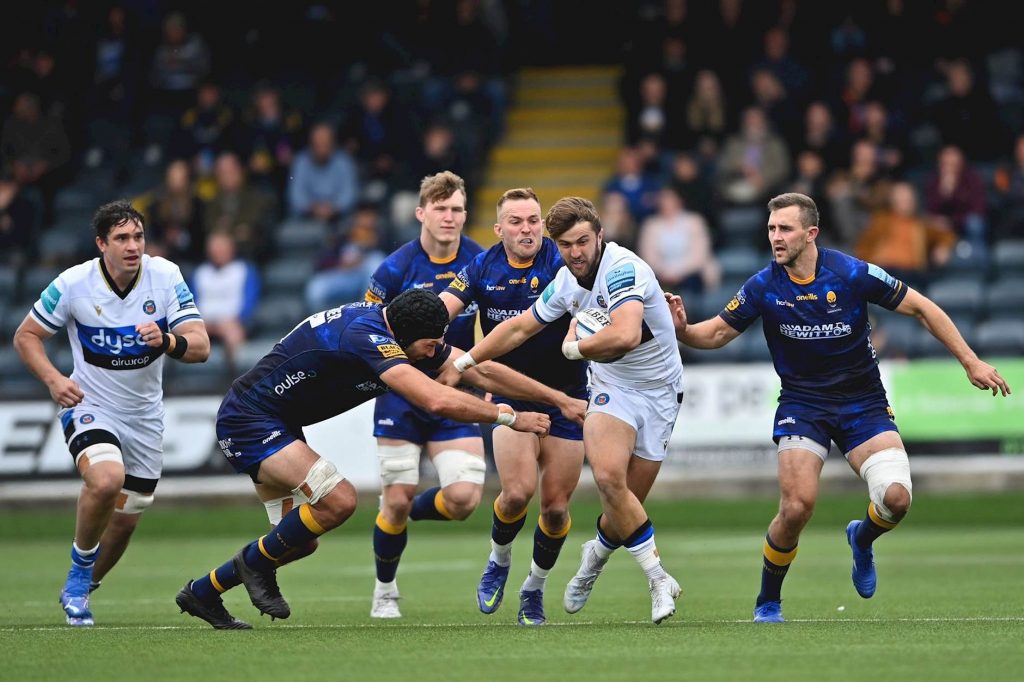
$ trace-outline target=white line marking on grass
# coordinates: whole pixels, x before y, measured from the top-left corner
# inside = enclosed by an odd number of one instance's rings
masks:
[[[268,625],[268,630],[305,630],[320,629],[335,630],[358,629],[448,629],[455,628],[478,629],[494,627],[523,630],[515,623],[396,623],[392,624],[364,623],[305,624],[293,623]],[[996,617],[980,616],[976,617],[869,618],[787,619],[786,623],[867,623],[971,623],[1024,622],[1024,617]],[[97,631],[157,631],[202,630],[206,629],[198,623],[193,625],[167,626],[148,625],[130,626],[95,626],[85,629]],[[544,627],[566,627],[624,625],[653,625],[646,621],[620,621],[598,622],[591,621],[569,622],[548,622]],[[679,620],[668,623],[668,626],[754,624],[750,619],[722,619],[718,620]],[[67,626],[15,627],[0,627],[0,632],[66,632],[73,629]]]

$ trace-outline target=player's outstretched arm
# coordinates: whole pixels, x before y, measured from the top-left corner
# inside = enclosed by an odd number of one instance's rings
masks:
[[[691,347],[702,349],[713,349],[720,348],[739,336],[740,332],[727,323],[718,315],[699,323],[689,324],[682,299],[679,295],[665,291],[664,295],[672,314],[677,340]]]
[[[20,324],[13,337],[13,344],[22,361],[30,371],[46,385],[52,400],[63,407],[73,407],[82,401],[84,394],[77,382],[65,376],[52,364],[45,351],[44,341],[53,334],[33,319],[30,312]]]
[[[468,423],[490,422],[509,426],[518,431],[546,435],[550,427],[550,416],[534,412],[515,412],[507,405],[495,405],[462,391],[442,385],[428,377],[425,373],[409,364],[402,363],[388,369],[379,376],[386,384],[409,401],[433,414]]]
[[[454,320],[466,307],[464,303],[455,296],[443,290],[439,295],[440,300],[445,304],[450,320]]]
[[[488,392],[515,399],[542,402],[558,408],[566,418],[582,425],[586,414],[587,402],[570,396],[533,379],[526,375],[496,361],[486,361],[466,370],[461,376],[464,382]],[[445,363],[454,365],[455,359],[463,353],[453,346],[451,355]]]
[[[546,326],[537,320],[531,308],[514,317],[500,323],[496,327],[471,349],[463,354],[453,365],[458,371],[462,372],[478,363],[503,355],[519,346]]]
[[[1005,396],[1011,393],[1009,385],[999,374],[996,368],[981,360],[966,342],[948,315],[929,298],[913,289],[908,287],[906,295],[897,307],[896,312],[915,317],[929,332],[945,346],[964,368],[971,383],[981,390],[991,390],[993,397],[999,393]]]

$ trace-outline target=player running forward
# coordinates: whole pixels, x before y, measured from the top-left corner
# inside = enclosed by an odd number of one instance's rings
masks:
[[[553,422],[547,438],[495,426],[492,437],[494,456],[502,487],[494,503],[491,534],[491,553],[477,589],[478,606],[483,613],[494,613],[502,601],[510,566],[513,540],[526,523],[528,505],[540,485],[540,513],[535,528],[531,568],[519,592],[518,622],[523,625],[544,625],[543,591],[547,577],[557,559],[571,526],[568,502],[579,480],[584,459],[582,427],[556,409],[543,404],[493,397],[493,401],[509,403],[514,409],[547,412]],[[469,306],[479,306],[483,334],[489,334],[499,323],[528,309],[541,294],[563,263],[554,241],[543,236],[544,224],[538,197],[530,187],[507,190],[498,201],[495,233],[501,240],[466,266],[441,295],[453,319]],[[579,401],[581,418],[586,406],[586,362],[565,359],[559,349],[571,319],[567,313],[516,349],[496,359]]]
[[[995,368],[978,359],[949,318],[935,303],[874,265],[817,245],[819,213],[813,199],[802,194],[786,193],[769,200],[768,236],[775,262],[751,277],[717,317],[695,324],[688,324],[680,297],[665,293],[672,309],[678,340],[694,348],[719,348],[737,337],[760,315],[764,332],[782,386],[772,439],[778,444],[779,509],[765,536],[761,588],[754,610],[754,622],[783,622],[780,587],[796,554],[800,534],[811,517],[818,493],[819,477],[832,441],[843,452],[851,468],[866,482],[870,499],[865,519],[850,521],[845,532],[853,555],[852,579],[857,593],[865,599],[875,594],[876,580],[872,542],[895,527],[911,507],[912,488],[909,462],[881,381],[871,337],[866,304],[873,303],[917,319],[961,362],[973,386],[1007,395],[1011,390]]]
[[[563,197],[551,207],[544,222],[565,263],[528,311],[501,323],[439,379],[449,384],[458,380],[451,372],[468,369],[475,362],[506,354],[566,314],[574,315],[581,308],[594,307],[610,313],[611,324],[582,341],[575,341],[575,320],[561,346],[567,359],[591,359],[590,402],[583,429],[584,447],[598,489],[603,511],[597,521],[597,536],[583,545],[581,566],[564,591],[564,608],[573,614],[584,607],[596,580],[613,551],[623,544],[639,563],[648,580],[652,601],[652,620],[658,624],[675,612],[675,601],[681,587],[662,567],[654,536],[654,529],[643,505],[663,461],[683,396],[682,367],[678,346],[672,334],[672,318],[652,269],[632,252],[612,242],[605,243],[598,214],[590,201],[577,197]]]
[[[357,493],[332,462],[312,450],[305,442],[302,427],[333,417],[392,389],[428,412],[470,422],[495,422],[526,432],[546,435],[551,422],[547,414],[517,412],[507,405],[497,405],[435,382],[424,371],[440,370],[462,353],[443,342],[449,321],[446,308],[435,293],[413,288],[396,297],[389,305],[355,303],[311,315],[299,324],[248,372],[236,380],[219,407],[216,426],[220,449],[236,471],[250,475],[270,517],[281,516],[273,530],[243,547],[233,558],[199,578],[188,581],[175,598],[182,611],[203,619],[217,629],[245,629],[251,626],[232,617],[223,606],[221,593],[243,583],[255,608],[275,618],[288,618],[291,609],[277,588],[276,567],[308,552],[309,543],[346,520],[354,511]],[[469,377],[469,382],[485,390],[523,399],[542,399],[550,389],[496,362]]]
[[[475,510],[481,498],[485,474],[484,449],[479,425],[429,413],[396,392],[379,397],[375,403],[373,436],[377,439],[382,488],[380,509],[375,523],[373,541],[376,575],[371,611],[373,618],[400,618],[397,570],[408,539],[407,520],[464,520]],[[446,170],[422,179],[415,216],[421,222],[421,234],[389,255],[372,276],[365,300],[385,304],[403,291],[416,287],[440,293],[483,248],[463,234],[467,217],[464,179]],[[445,340],[458,348],[468,348],[475,341],[476,305],[469,307],[452,321]],[[421,455],[424,451],[437,470],[440,485],[417,493]]]
[[[53,400],[62,408],[58,413],[67,445],[84,482],[78,499],[70,569],[59,599],[69,626],[93,626],[90,594],[123,555],[143,512],[151,505],[162,468],[163,434],[162,373],[165,355],[185,363],[205,362],[211,345],[192,295],[175,263],[145,255],[144,217],[123,199],[99,207],[92,220],[99,256],[62,272],[42,293],[14,334],[14,346],[27,367],[46,385]],[[75,365],[70,377],[64,376],[49,360],[43,342],[66,325]]]

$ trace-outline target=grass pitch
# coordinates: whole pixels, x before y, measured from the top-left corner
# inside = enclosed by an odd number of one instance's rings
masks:
[[[758,588],[762,537],[776,506],[775,499],[652,502],[648,505],[665,567],[684,585],[676,616],[660,626],[650,624],[650,600],[641,570],[624,550],[613,556],[584,611],[569,616],[561,608],[562,589],[578,565],[580,543],[590,538],[598,506],[584,499],[573,503],[574,526],[545,593],[549,626],[533,629],[516,626],[517,590],[528,569],[535,507],[517,541],[504,605],[491,617],[477,612],[474,590],[488,552],[489,496],[470,520],[462,524],[414,523],[399,573],[403,619],[383,623],[368,618],[374,576],[371,543],[374,509],[366,502],[349,522],[326,536],[315,556],[281,570],[278,578],[294,612],[287,622],[259,618],[241,587],[225,595],[227,609],[256,627],[251,631],[216,632],[199,620],[179,614],[172,598],[185,581],[217,566],[266,527],[260,504],[174,508],[167,500],[147,513],[126,555],[92,600],[97,626],[84,630],[66,627],[56,598],[68,565],[72,510],[0,511],[0,647],[2,680],[252,680],[275,679],[418,680],[880,680],[1017,680],[1024,665],[1024,494],[945,496],[918,493],[911,516],[875,546],[880,588],[872,600],[858,598],[849,579],[850,555],[843,531],[848,520],[861,517],[867,502],[860,496],[822,498],[783,589],[785,625],[754,625],[749,619]]]

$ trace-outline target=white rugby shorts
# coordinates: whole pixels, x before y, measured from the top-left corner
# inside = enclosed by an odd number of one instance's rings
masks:
[[[80,404],[74,407],[60,410],[58,416],[64,429],[66,443],[70,445],[77,435],[89,430],[98,429],[111,433],[120,441],[122,457],[127,475],[145,479],[159,479],[162,469],[164,414],[123,416],[111,409],[90,405]]]
[[[590,384],[590,400],[587,413],[596,412],[608,414],[632,426],[637,435],[634,455],[652,461],[663,461],[667,453],[667,447],[679,413],[682,393],[682,385],[664,385],[651,388],[638,389],[626,388],[605,383],[592,377]]]

